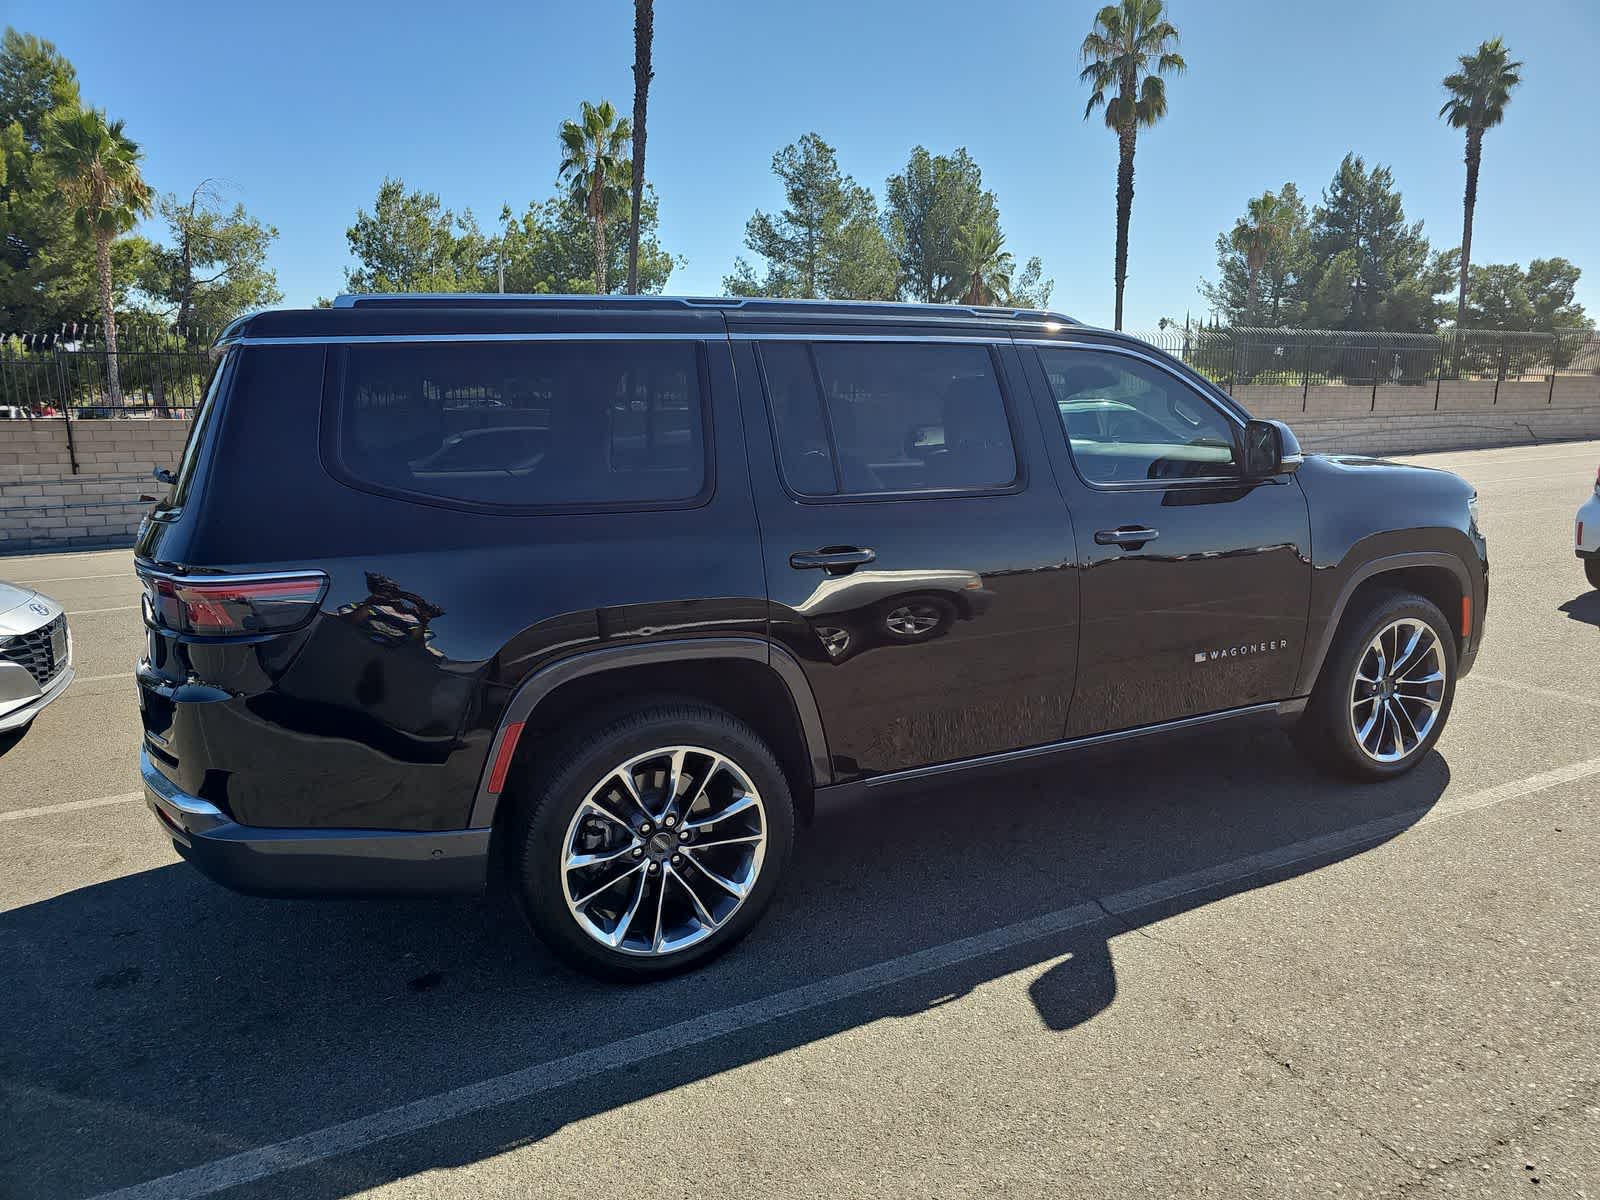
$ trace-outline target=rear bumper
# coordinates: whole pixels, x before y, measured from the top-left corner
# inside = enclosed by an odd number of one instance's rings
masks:
[[[233,890],[251,895],[308,897],[455,894],[482,891],[486,883],[490,832],[488,828],[433,832],[333,829],[281,829],[239,825],[211,803],[183,792],[157,769],[147,749],[140,749],[140,766],[146,802],[181,855],[213,880]]]

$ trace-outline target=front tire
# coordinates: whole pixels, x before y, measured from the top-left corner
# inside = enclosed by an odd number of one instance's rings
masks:
[[[1600,557],[1593,557],[1584,559],[1584,566],[1587,579],[1592,588],[1600,589]]]
[[[511,843],[511,879],[527,920],[541,940],[570,965],[598,977],[627,982],[646,981],[698,966],[726,951],[754,926],[776,890],[793,845],[794,808],[786,778],[766,743],[748,726],[723,710],[699,703],[666,701],[589,722],[572,730],[518,791]]]
[[[1457,646],[1454,632],[1438,607],[1419,595],[1380,591],[1362,609],[1347,615],[1331,645],[1306,710],[1294,730],[1294,741],[1307,756],[1340,774],[1372,781],[1392,778],[1410,770],[1427,755],[1440,736],[1452,706],[1457,668]]]

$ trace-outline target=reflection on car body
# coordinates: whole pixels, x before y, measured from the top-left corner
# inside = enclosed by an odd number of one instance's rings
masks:
[[[807,621],[826,660],[842,661],[874,645],[906,645],[924,642],[947,632],[956,620],[973,620],[987,611],[994,597],[977,573],[958,569],[925,570],[856,570],[849,574],[822,578],[809,598],[794,608]]]

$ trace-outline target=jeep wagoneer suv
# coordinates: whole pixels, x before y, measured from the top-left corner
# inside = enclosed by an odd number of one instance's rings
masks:
[[[230,325],[182,462],[137,540],[148,648],[138,666],[144,782],[153,812],[184,856],[229,887],[266,894],[453,892],[508,879],[536,931],[567,961],[612,977],[645,978],[707,960],[748,931],[774,893],[800,823],[823,803],[1041,759],[1081,747],[1256,714],[1284,715],[1307,753],[1351,776],[1378,780],[1414,767],[1437,739],[1482,635],[1487,566],[1470,487],[1454,475],[1367,459],[1302,456],[1288,428],[1250,415],[1201,376],[1143,343],[1041,312],[904,305],[641,298],[343,297],[331,310],[263,312]]]

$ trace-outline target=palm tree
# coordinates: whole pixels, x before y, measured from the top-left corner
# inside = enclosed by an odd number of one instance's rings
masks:
[[[125,136],[123,121],[108,122],[104,110],[80,109],[63,112],[50,121],[43,151],[46,165],[57,184],[79,230],[93,238],[106,343],[108,399],[113,406],[121,404],[111,260],[111,245],[117,236],[132,229],[138,219],[151,211],[151,190],[143,179],[138,165],[141,154],[136,144]]]
[[[948,296],[960,303],[977,306],[985,306],[1008,301],[1011,290],[1011,278],[1014,262],[1012,255],[1003,249],[1004,236],[992,222],[959,227],[955,239],[955,273],[946,290]]]
[[[633,129],[633,174],[631,184],[631,206],[629,230],[627,293],[638,293],[638,264],[645,163],[647,102],[649,85],[652,80],[653,0],[635,0],[635,41]]]
[[[1509,61],[1509,52],[1500,37],[1481,42],[1476,54],[1459,56],[1460,70],[1445,77],[1442,84],[1451,95],[1438,114],[1454,128],[1466,130],[1464,220],[1461,246],[1457,320],[1457,329],[1465,324],[1471,243],[1483,135],[1485,130],[1502,122],[1512,89],[1521,82],[1521,62]]]
[[[1079,78],[1094,88],[1085,110],[1085,120],[1103,105],[1105,124],[1118,135],[1119,161],[1117,180],[1117,235],[1115,257],[1115,328],[1121,330],[1133,185],[1137,127],[1154,125],[1167,111],[1163,72],[1180,73],[1187,68],[1183,57],[1174,50],[1179,40],[1176,28],[1166,20],[1165,0],[1120,0],[1101,9],[1080,48],[1084,65]]]
[[[594,232],[594,284],[597,295],[607,292],[607,255],[605,221],[631,187],[628,160],[621,155],[633,135],[628,120],[619,117],[609,100],[597,106],[583,101],[580,122],[564,121],[559,132],[564,154],[559,169],[560,177],[569,182],[575,199],[584,206]]]
[[[1270,191],[1247,202],[1247,216],[1238,220],[1230,236],[1231,245],[1245,257],[1248,276],[1248,285],[1252,324],[1259,324],[1259,276],[1262,269],[1279,248],[1285,236],[1285,206],[1275,194]]]

